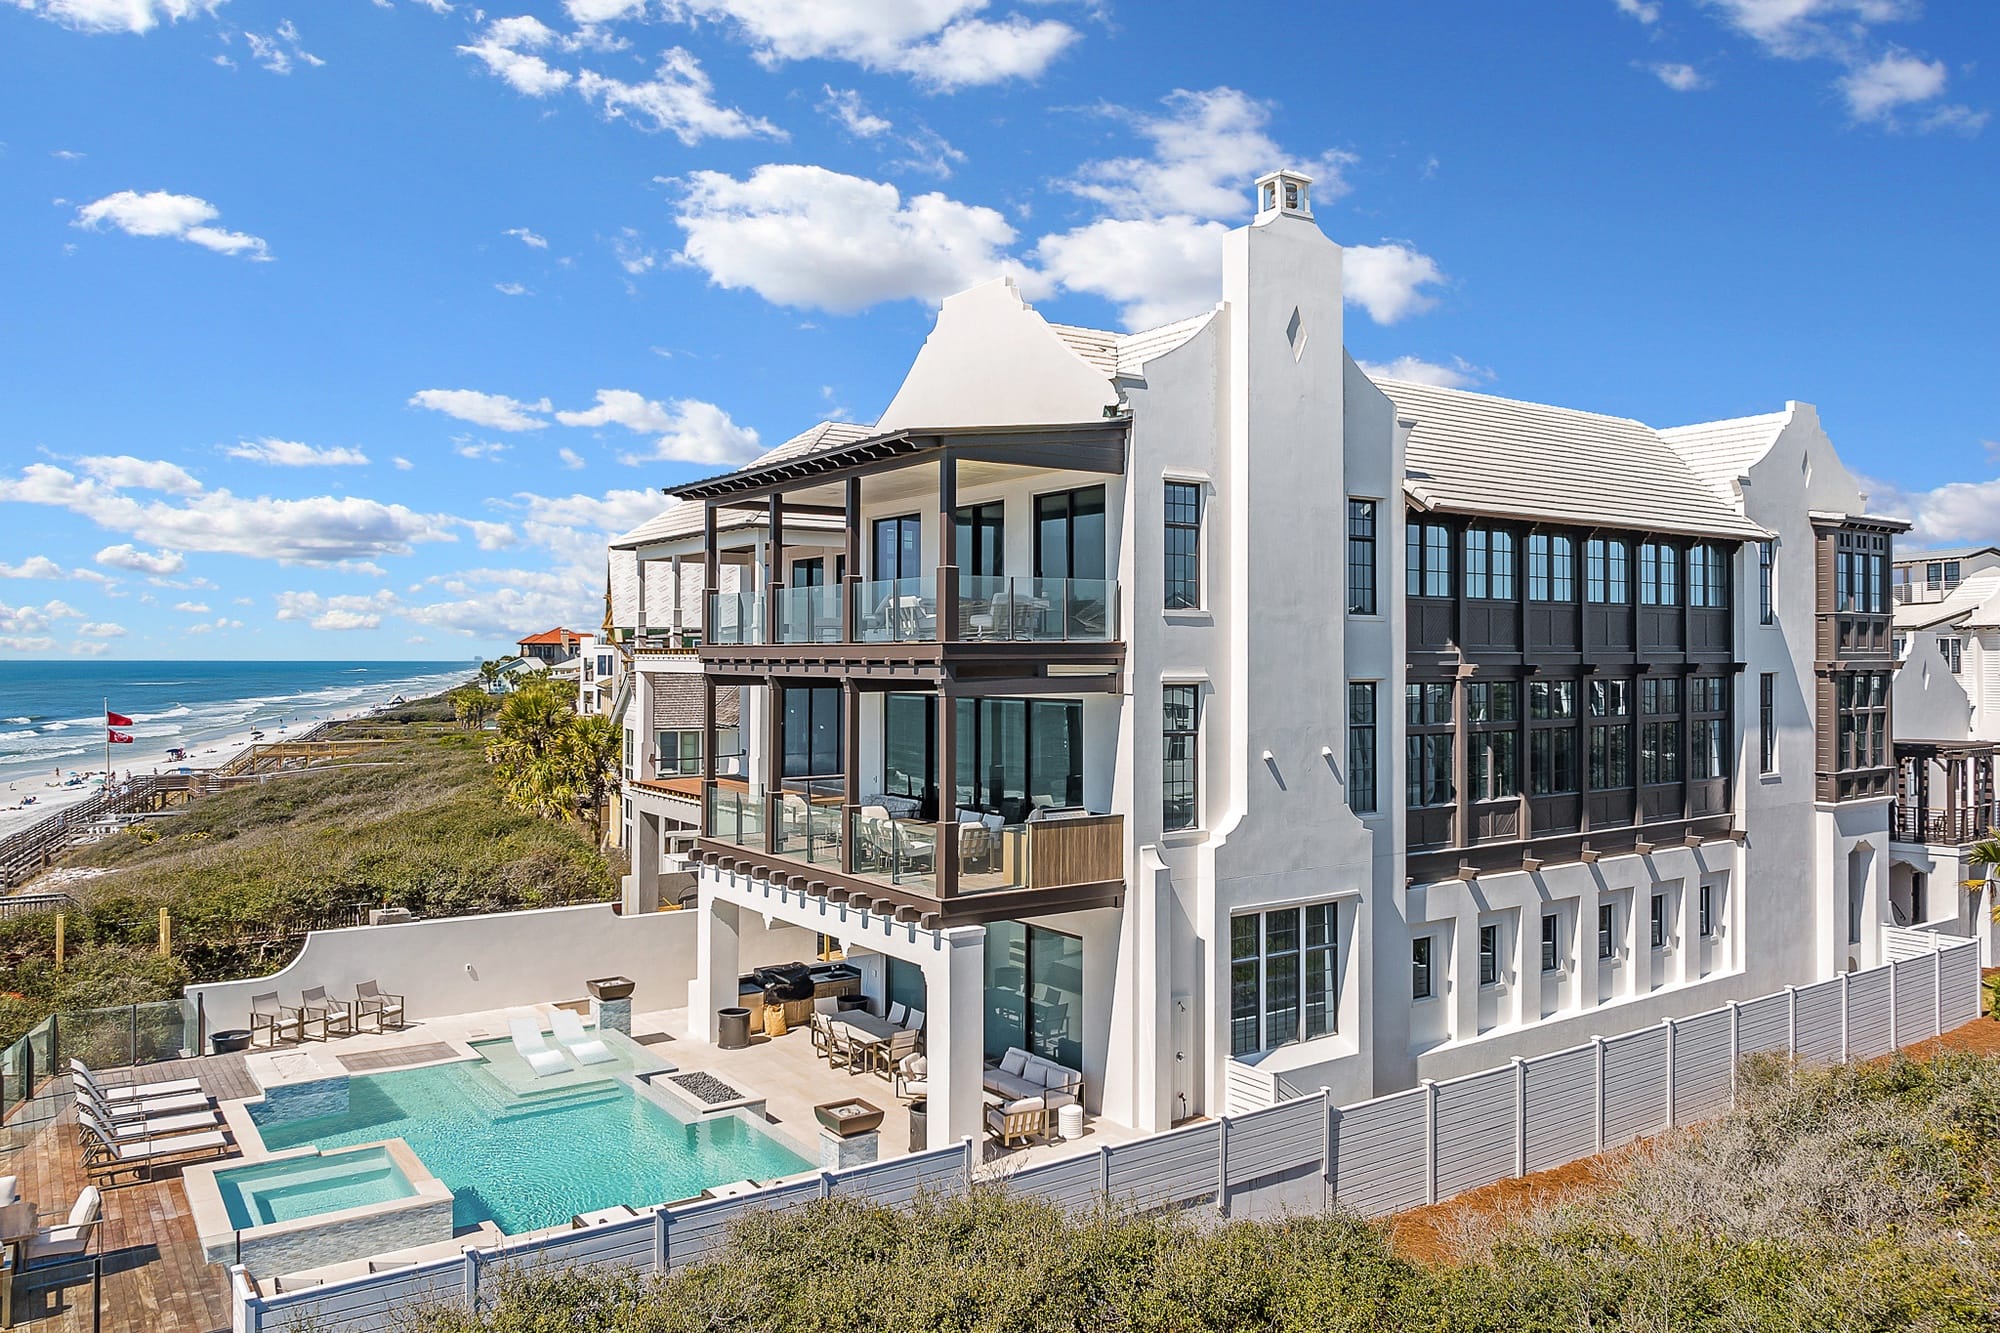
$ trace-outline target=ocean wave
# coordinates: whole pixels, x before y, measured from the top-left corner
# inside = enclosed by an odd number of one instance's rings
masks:
[[[24,725],[34,722],[33,718],[29,716],[22,716],[18,717],[11,717],[0,720],[13,725]]]
[[[152,713],[141,713],[133,714],[135,721],[142,723],[168,718],[191,716],[194,710],[185,704],[177,704],[164,712]]]
[[[45,724],[39,729],[43,732],[58,732],[66,730],[73,724],[70,723],[58,721]]]
[[[9,740],[31,739],[43,734],[32,729],[0,732],[0,741]]]

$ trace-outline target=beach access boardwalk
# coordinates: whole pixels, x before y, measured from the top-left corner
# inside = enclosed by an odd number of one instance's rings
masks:
[[[341,722],[321,723],[296,738],[251,744],[217,766],[139,776],[113,785],[78,803],[62,807],[36,823],[0,839],[0,892],[21,888],[47,869],[61,853],[85,840],[108,819],[163,810],[236,785],[262,781],[274,775],[308,771],[326,765],[364,758],[372,751],[391,742],[377,739],[336,740],[325,734]],[[0,897],[0,916],[17,914],[21,907],[8,908],[10,900]],[[33,910],[47,910],[62,903],[38,904]]]

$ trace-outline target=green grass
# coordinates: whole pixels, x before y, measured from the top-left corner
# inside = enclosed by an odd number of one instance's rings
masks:
[[[1152,1217],[1112,1209],[1078,1217],[996,1187],[894,1210],[840,1198],[747,1217],[713,1259],[662,1279],[528,1267],[495,1271],[500,1295],[479,1315],[435,1307],[401,1312],[420,1333],[899,1333],[1398,1333],[1402,1330],[1694,1333],[1995,1329],[2000,1309],[2000,1059],[1964,1055],[1813,1072],[1765,1061],[1749,1071],[1739,1111],[1611,1162],[1602,1188],[1534,1213],[1491,1221],[1444,1264],[1399,1257],[1382,1226],[1344,1215],[1216,1224],[1206,1212]]]
[[[397,724],[376,719],[353,733],[389,738],[365,765],[283,777],[196,800],[185,812],[73,852],[64,864],[116,871],[69,886],[82,905],[66,922],[66,965],[54,969],[54,915],[28,916],[0,923],[0,1004],[0,1042],[11,1042],[47,1012],[86,1005],[170,998],[189,982],[265,974],[286,962],[297,944],[280,939],[288,928],[355,905],[403,907],[430,918],[605,900],[615,895],[615,872],[582,829],[510,810],[503,805],[483,755],[484,737],[436,723]],[[174,957],[160,960],[154,953],[160,907],[172,916]]]

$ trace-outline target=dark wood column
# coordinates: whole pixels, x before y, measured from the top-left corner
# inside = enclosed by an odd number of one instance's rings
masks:
[[[701,771],[702,808],[700,826],[703,835],[712,835],[715,830],[715,823],[710,813],[716,790],[716,758],[717,738],[716,709],[717,687],[713,679],[704,675],[700,764]]]
[[[1693,667],[1684,667],[1680,675],[1680,690],[1679,737],[1682,799],[1681,816],[1683,820],[1692,818],[1692,745],[1691,740]],[[1686,607],[1686,587],[1683,581],[1683,635],[1690,630]]]
[[[766,780],[764,796],[765,804],[765,851],[777,851],[779,803],[778,798],[782,791],[784,727],[782,691],[776,678],[766,676]]]
[[[939,510],[938,539],[939,543],[936,594],[938,637],[940,643],[959,639],[958,612],[958,571],[956,565],[957,457],[948,448],[940,457],[938,502]]]
[[[938,819],[935,861],[937,892],[940,899],[949,899],[957,893],[959,867],[956,810],[956,700],[940,685],[936,701],[936,722],[937,762],[936,799]]]
[[[704,583],[703,624],[704,642],[714,642],[715,626],[709,622],[714,612],[713,601],[719,590],[720,565],[717,544],[717,508],[713,502],[707,502],[704,511]]]
[[[842,873],[850,876],[856,873],[854,835],[860,800],[859,691],[854,680],[848,677],[841,682],[842,698],[842,766],[843,776],[842,821],[840,839]]]
[[[782,496],[774,491],[768,502],[768,552],[764,639],[767,644],[781,642],[781,623],[780,602],[784,583],[784,505]]]
[[[863,556],[862,479],[858,476],[848,477],[845,486],[845,534],[843,638],[849,642],[857,641],[859,586],[864,579]]]

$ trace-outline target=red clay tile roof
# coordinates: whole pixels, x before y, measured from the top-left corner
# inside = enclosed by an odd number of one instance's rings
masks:
[[[517,641],[517,646],[552,645],[567,646],[581,637],[579,633],[558,627],[547,631],[529,636]]]

